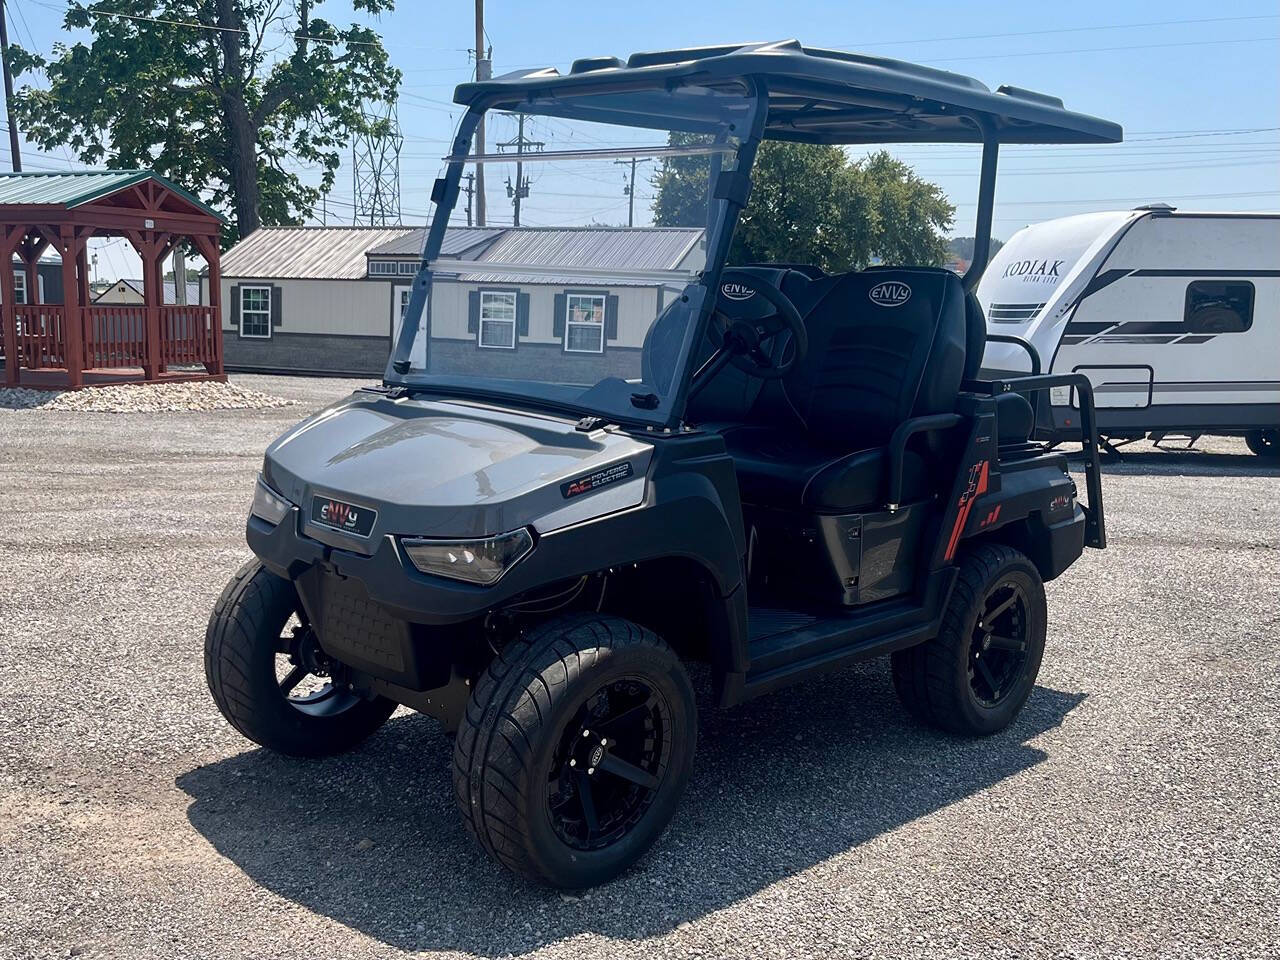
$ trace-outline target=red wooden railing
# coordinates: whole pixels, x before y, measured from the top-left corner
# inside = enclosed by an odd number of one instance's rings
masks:
[[[85,368],[117,368],[142,366],[147,359],[146,334],[146,307],[142,305],[101,305],[84,308]]]
[[[66,346],[64,312],[60,305],[25,305],[19,304],[14,306],[17,335],[18,365],[33,369],[65,366]]]
[[[161,352],[161,362],[167,366],[180,365],[198,365],[216,361],[216,328],[219,321],[217,308],[211,306],[191,305],[167,305],[160,308]]]

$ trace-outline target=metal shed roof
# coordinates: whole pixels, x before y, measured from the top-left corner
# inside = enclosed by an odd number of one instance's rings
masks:
[[[0,174],[0,205],[53,206],[69,209],[91,202],[147,180],[153,180],[221,222],[227,222],[223,216],[193,195],[165,178],[149,170],[91,170],[63,172],[29,172]]]
[[[360,279],[366,276],[366,253],[373,247],[413,235],[417,227],[308,227],[261,227],[222,255],[221,272],[224,277],[263,279]]]
[[[447,227],[441,252],[441,256],[458,256],[467,251],[497,237],[510,228],[504,227]],[[369,256],[420,256],[425,245],[426,227],[419,227],[404,235],[381,244],[368,250]]]
[[[611,228],[607,227],[529,228],[508,229],[477,258],[477,267],[494,264],[565,268],[567,272],[577,268],[627,271],[676,270],[703,235],[702,228]],[[505,269],[498,273],[474,273],[459,278],[468,282],[523,282],[549,284],[572,282],[574,278],[570,272],[562,276],[539,275],[513,277],[513,271]]]
[[[575,117],[619,123],[638,122],[634,96],[627,104],[611,105],[608,95],[650,90],[666,92],[682,82],[717,89],[731,89],[752,76],[766,82],[770,107],[764,136],[773,139],[835,144],[894,142],[980,142],[983,136],[973,122],[975,116],[992,127],[1002,143],[1087,143],[1120,141],[1123,130],[1112,122],[1066,110],[1060,99],[1011,86],[1001,86],[994,92],[975,78],[884,57],[804,46],[793,39],[767,43],[736,44],[633,54],[625,61],[615,57],[579,59],[564,76],[554,67],[517,71],[489,80],[458,85],[453,99],[460,104],[517,107],[525,101],[531,114]]]

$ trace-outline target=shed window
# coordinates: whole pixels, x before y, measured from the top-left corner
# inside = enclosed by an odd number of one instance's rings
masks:
[[[605,295],[591,295],[569,294],[566,299],[566,318],[564,348],[567,352],[603,353],[604,344]]]
[[[1218,281],[1200,280],[1188,284],[1185,303],[1184,326],[1191,333],[1219,333],[1244,332],[1252,326],[1254,298],[1254,285],[1247,281]]]
[[[368,272],[370,276],[395,276],[398,272],[398,263],[391,261],[381,261],[371,260],[369,264]]]
[[[271,338],[271,288],[263,286],[242,286],[240,290],[240,333],[241,337],[264,338]]]
[[[398,264],[399,272],[400,275],[415,275],[417,271],[418,265],[416,261],[403,261]]]
[[[27,279],[25,270],[15,268],[14,272],[15,292],[15,304],[27,304]]]
[[[501,291],[482,291],[480,295],[480,309],[478,341],[480,347],[513,349],[515,345],[516,325],[516,293]]]

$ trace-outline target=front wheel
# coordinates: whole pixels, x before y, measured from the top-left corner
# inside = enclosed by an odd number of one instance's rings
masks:
[[[453,777],[457,802],[468,828],[488,854],[511,870],[556,887],[579,888],[606,882],[638,860],[661,833],[673,814],[691,773],[696,737],[696,705],[687,673],[671,649],[649,630],[619,618],[592,614],[566,617],[546,622],[504,648],[477,683],[455,741]]]
[[[225,588],[212,613],[206,632],[205,669],[209,688],[221,713],[243,736],[270,749],[293,756],[314,757],[339,753],[353,748],[378,729],[396,708],[395,702],[384,698],[363,699],[332,680],[330,664],[303,612],[293,584],[267,571],[256,558],[243,566]]]
[[[1280,458],[1280,428],[1276,429],[1261,429],[1252,431],[1245,436],[1246,443],[1251,452],[1258,456],[1270,459]]]
[[[1043,655],[1047,620],[1045,592],[1038,570],[1028,557],[1007,545],[985,544],[968,551],[959,561],[959,573],[937,638],[892,655],[893,684],[901,702],[917,717],[948,732],[971,735],[989,735],[1007,727],[1023,707],[1033,687]]]

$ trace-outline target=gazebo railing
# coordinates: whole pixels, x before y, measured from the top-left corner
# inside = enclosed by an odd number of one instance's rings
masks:
[[[160,308],[161,352],[161,362],[166,365],[198,365],[215,362],[217,329],[219,322],[218,309],[212,306],[190,305],[167,305]]]
[[[84,309],[85,368],[90,369],[126,368],[142,366],[147,361],[146,324],[146,306],[140,305],[95,305]]]
[[[18,365],[33,369],[64,367],[66,363],[66,345],[65,314],[61,305],[27,304],[14,305],[14,310],[17,333]]]

